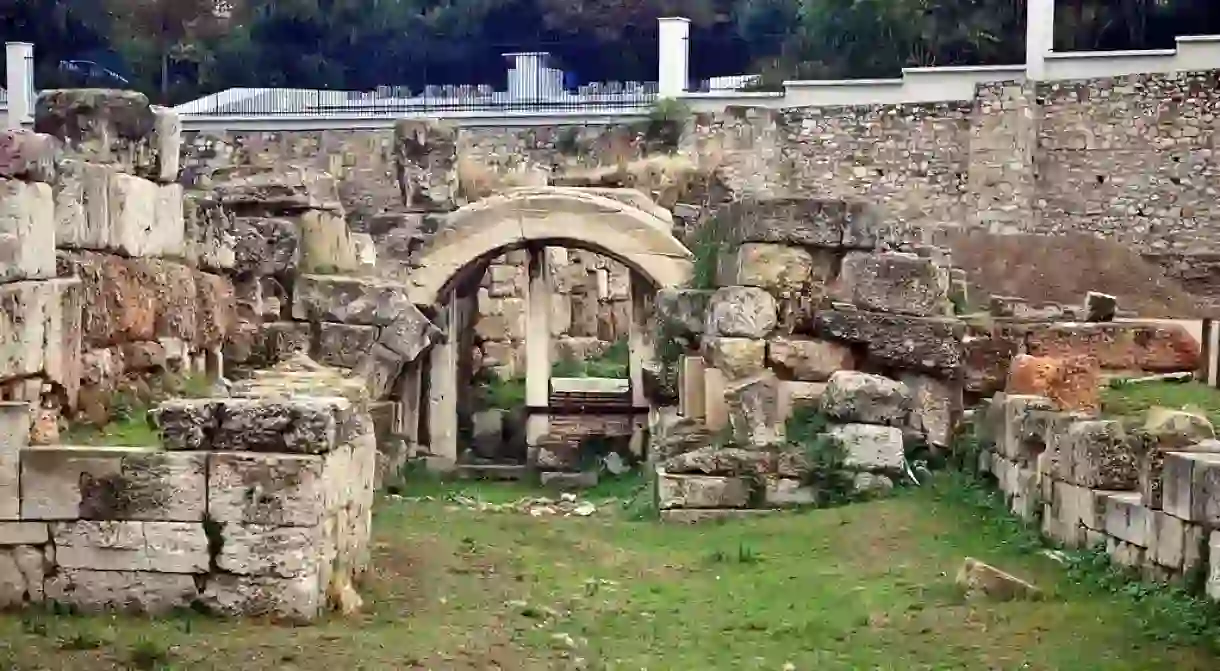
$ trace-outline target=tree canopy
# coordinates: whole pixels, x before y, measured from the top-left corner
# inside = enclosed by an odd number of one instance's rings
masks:
[[[0,0],[0,38],[35,42],[38,79],[43,86],[80,84],[81,70],[61,65],[66,62],[94,63],[125,78],[160,101],[176,102],[238,85],[369,90],[384,84],[421,88],[426,84],[502,84],[506,65],[501,53],[515,51],[549,51],[580,81],[655,80],[657,17],[686,16],[692,19],[692,77],[763,73],[765,86],[790,78],[894,77],[903,66],[1019,63],[1023,60],[1025,0]],[[1174,35],[1220,33],[1220,4],[1210,0],[1058,0],[1055,48],[1084,50],[1172,47]]]

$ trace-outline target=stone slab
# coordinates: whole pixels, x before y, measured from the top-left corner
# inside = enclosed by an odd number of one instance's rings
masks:
[[[54,201],[51,185],[27,182],[0,177],[0,283],[28,280],[47,279],[55,277],[55,224]]]
[[[150,417],[160,431],[165,447],[170,450],[199,450],[318,454],[332,450],[341,441],[341,430],[351,417],[351,402],[345,398],[316,396],[291,399],[266,398],[182,399],[167,401],[151,412]]]
[[[902,432],[900,428],[862,424],[845,424],[832,427],[826,434],[839,442],[845,450],[845,467],[872,470],[901,470],[905,462],[904,446]]]
[[[1148,548],[1153,536],[1152,532],[1151,513],[1142,503],[1140,495],[1134,492],[1123,492],[1106,495],[1105,522],[1105,532],[1115,538],[1142,548]]]
[[[0,548],[0,609],[14,609],[43,601],[45,580],[47,571],[54,563],[54,549],[28,545],[19,545]]]
[[[28,445],[31,422],[29,405],[24,403],[0,402],[0,520],[16,520],[20,518],[20,454]]]
[[[352,324],[386,326],[396,321],[404,314],[417,309],[409,300],[405,285],[382,280],[332,275],[300,275],[294,284],[292,314],[294,319],[306,321],[326,321]]]
[[[111,612],[151,615],[165,615],[190,607],[199,595],[194,576],[189,574],[152,572],[107,571],[61,568],[45,582],[46,600],[69,606],[75,611],[88,614]]]
[[[44,522],[26,522],[10,521],[8,522],[0,522],[0,546],[17,545],[41,545],[50,541],[48,524]]]
[[[1189,522],[1214,526],[1220,523],[1220,453],[1193,453],[1169,452],[1164,454],[1164,462],[1161,476],[1162,488],[1162,509],[1169,514]]]
[[[669,474],[658,469],[657,478],[657,488],[658,506],[661,510],[676,509],[738,508],[748,508],[750,496],[749,482],[743,478]]]
[[[346,368],[356,368],[380,336],[378,327],[324,322],[318,325],[318,334],[314,358],[317,362],[325,365]]]
[[[22,518],[34,520],[119,520],[199,522],[205,517],[205,460],[202,454],[159,452],[148,448],[55,446],[25,449],[21,456]]]
[[[207,573],[209,569],[209,540],[202,523],[116,521],[81,521],[77,522],[60,522],[51,524],[51,535],[56,548],[56,562],[61,568],[109,571],[151,571],[161,573],[179,573],[198,574]]]
[[[285,527],[239,523],[224,523],[220,532],[222,542],[216,559],[217,567],[226,572],[238,575],[255,576],[270,576],[287,578],[318,574],[324,558],[321,527]]]
[[[326,506],[326,485],[323,475],[324,459],[312,455],[232,453],[214,453],[208,455],[208,514],[212,520],[224,523],[240,523],[279,526],[314,527],[321,522]]]
[[[963,369],[965,354],[963,342],[965,327],[961,321],[949,318],[924,318],[858,310],[833,309],[816,311],[813,320],[813,333],[820,338],[861,345],[865,349],[867,361],[881,365],[929,373],[945,377],[954,375]]]
[[[677,524],[695,524],[707,522],[716,522],[728,520],[739,520],[780,513],[779,509],[671,509],[660,511],[661,522]]]
[[[227,617],[258,618],[263,617],[286,622],[305,624],[315,620],[320,616],[326,598],[319,575],[315,574],[292,578],[258,577],[221,574],[211,577],[199,601],[211,614]]]

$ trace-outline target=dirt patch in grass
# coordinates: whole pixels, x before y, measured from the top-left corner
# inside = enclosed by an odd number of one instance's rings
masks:
[[[125,669],[140,641],[154,640],[164,649],[167,668],[332,670],[339,669],[773,669],[952,668],[1003,668],[1095,670],[1215,669],[1220,661],[1205,650],[1143,636],[1140,611],[1117,594],[1090,591],[1073,583],[1059,564],[1025,551],[969,509],[927,487],[886,501],[695,527],[629,520],[608,505],[591,518],[534,517],[516,513],[481,513],[444,499],[383,501],[375,520],[374,570],[362,589],[370,609],[354,621],[330,620],[313,627],[293,628],[191,617],[156,622],[118,618],[0,616],[0,666],[8,669]],[[1035,582],[1051,596],[1042,602],[996,604],[964,603],[952,582],[963,557],[975,556]],[[494,497],[516,497],[521,488],[480,484],[478,490]]]
[[[1162,268],[1145,260],[1136,250],[1112,241],[1080,234],[1062,236],[998,235],[978,231],[952,233],[945,243],[951,248],[955,265],[965,270],[974,291],[970,301],[979,305],[992,294],[1018,296],[1037,304],[1051,302],[1080,305],[1089,290],[1117,295],[1121,308],[1137,311],[1142,318],[1194,318],[1200,315],[1199,302],[1177,282],[1167,277]]]

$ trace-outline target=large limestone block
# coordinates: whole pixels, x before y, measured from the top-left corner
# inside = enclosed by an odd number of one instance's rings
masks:
[[[675,475],[692,474],[715,476],[738,476],[761,475],[772,473],[776,470],[777,455],[773,452],[714,445],[709,445],[676,455],[663,461],[663,467],[666,473]]]
[[[664,407],[650,414],[649,423],[649,440],[650,454],[661,460],[666,459],[707,446],[711,441],[707,426],[695,419],[680,416],[674,407]]]
[[[112,244],[109,189],[114,170],[112,166],[100,165],[72,159],[61,161],[59,179],[55,182],[53,190],[56,238],[56,246],[60,248],[83,250],[108,250]]]
[[[407,362],[413,361],[429,347],[442,338],[442,332],[415,307],[411,306],[410,310],[405,308],[397,318],[382,329],[378,343],[399,355]]]
[[[151,178],[159,175],[158,145],[151,141],[156,129],[156,117],[146,96],[140,92],[99,89],[65,89],[42,91],[35,106],[35,131],[53,136],[63,141],[65,156],[118,167],[125,172]]]
[[[236,224],[231,212],[209,193],[190,192],[183,196],[184,256],[190,264],[209,271],[233,271],[236,266]]]
[[[931,259],[912,254],[889,252],[872,254],[859,252],[850,252],[844,257],[834,293],[837,297],[864,309],[923,317],[943,317],[952,313],[948,297],[948,274]]]
[[[22,607],[28,604],[42,602],[44,593],[44,581],[49,568],[53,565],[53,550],[45,551],[42,547],[26,546],[0,547],[0,609],[13,609]]]
[[[51,278],[55,276],[55,223],[54,200],[51,186],[47,184],[26,182],[0,177],[0,283]]]
[[[766,338],[777,325],[777,309],[775,299],[764,290],[752,287],[722,287],[714,292],[709,301],[705,332],[710,335],[715,335],[731,337]]]
[[[1152,537],[1152,513],[1142,504],[1139,494],[1134,492],[1112,492],[1106,495],[1105,520],[1105,530],[1107,534],[1122,541],[1147,549]]]
[[[1044,396],[1050,399],[1062,410],[1074,410],[1093,411],[1099,407],[1100,402],[1101,372],[1096,359],[1084,355],[1064,358],[1038,357],[1018,353],[1012,360],[1005,389],[1008,393]]]
[[[228,180],[215,184],[215,192],[220,201],[236,213],[243,216],[294,214],[309,210],[342,211],[336,179],[327,173],[300,166],[286,165],[270,170],[260,170],[250,173],[232,175]]]
[[[820,408],[821,396],[825,391],[827,384],[819,382],[807,382],[787,380],[780,380],[779,385],[779,416],[786,420],[794,414],[795,410],[803,408],[811,410],[816,410]]]
[[[746,242],[765,242],[836,249],[875,249],[879,243],[894,240],[888,226],[884,225],[879,208],[863,202],[810,198],[778,197],[737,201],[718,210],[709,225],[724,233],[729,243]]]
[[[374,344],[364,355],[354,371],[354,375],[365,380],[369,397],[373,399],[383,399],[388,397],[406,362],[402,356],[390,349],[379,344]]]
[[[992,401],[999,416],[999,431],[996,437],[996,451],[1009,460],[1026,463],[1035,457],[1038,450],[1042,447],[1048,447],[1044,431],[1048,427],[1046,413],[1054,412],[1055,406],[1050,400],[1040,396],[1005,394],[1002,399],[998,397]],[[1067,468],[1063,479],[1072,481],[1070,455],[1064,455],[1060,460]],[[1060,428],[1065,434],[1068,428],[1066,425]]]
[[[1214,526],[1220,523],[1220,453],[1192,453],[1170,452],[1165,454],[1162,475],[1162,507],[1165,512],[1188,522]]]
[[[910,421],[911,427],[922,434],[927,442],[931,445],[944,448],[949,446],[956,420],[963,406],[962,388],[960,383],[952,382],[917,374],[904,374],[900,380],[911,392],[912,399]]]
[[[832,375],[821,397],[821,411],[834,420],[846,423],[857,423],[899,426],[906,424],[911,410],[912,399],[910,390],[905,384],[881,376],[852,371],[839,371]]]
[[[48,359],[60,360],[64,354],[60,350],[62,343],[53,332],[55,319],[60,317],[56,283],[47,281],[0,284],[0,380],[34,376],[43,371]]]
[[[458,208],[459,202],[458,139],[458,129],[437,119],[400,120],[394,127],[395,157],[400,192],[405,206],[413,210],[448,211]],[[467,175],[467,182],[473,176]]]
[[[115,571],[153,571],[163,573],[206,573],[209,569],[209,542],[203,523],[115,521],[82,521],[54,523],[50,529],[56,550],[56,562],[61,568]]]
[[[1072,482],[1084,487],[1109,490],[1135,490],[1138,482],[1137,458],[1138,454],[1136,441],[1126,433],[1120,422],[1111,420],[1074,421],[1069,427],[1066,445],[1068,452],[1065,456],[1071,463]]]
[[[33,182],[56,183],[58,164],[60,160],[61,146],[57,139],[45,134],[36,133],[23,129],[0,130],[0,178],[10,178]]]
[[[405,287],[399,284],[375,279],[337,276],[301,275],[296,280],[293,293],[293,318],[306,321],[328,321],[355,324],[384,326],[392,323],[415,308],[408,298]]]
[[[996,328],[985,328],[967,324],[969,332],[962,339],[964,361],[966,390],[983,397],[989,397],[1004,390],[1008,378],[1010,366],[1013,357],[1021,353],[1023,348],[1023,339],[1018,335]]]
[[[706,327],[710,302],[713,292],[708,290],[686,289],[674,289],[666,288],[656,294],[655,307],[659,323],[670,329],[678,332],[673,335],[701,335]]]
[[[833,427],[825,433],[843,447],[845,454],[845,467],[869,470],[884,470],[897,471],[902,469],[905,462],[904,447],[901,428],[866,424],[844,424]]]
[[[194,575],[179,573],[117,571],[104,571],[62,568],[45,581],[45,595],[47,600],[69,606],[77,612],[92,614],[115,611],[134,614],[163,615],[189,608],[199,596]]]
[[[281,275],[293,272],[298,268],[302,244],[300,228],[293,219],[285,217],[273,217],[241,216],[233,219],[232,228],[234,262],[233,270],[239,273],[261,276]],[[221,204],[221,208],[228,213],[228,208]]]
[[[1205,535],[1203,526],[1189,523],[1171,515],[1159,511],[1149,510],[1149,544],[1147,556],[1149,561],[1177,572],[1189,571],[1199,566],[1201,560],[1200,547]]]
[[[323,458],[312,455],[258,454],[241,453],[215,453],[209,455],[208,515],[216,522],[293,527],[314,527],[322,521],[326,503],[326,485],[323,475]]]
[[[734,444],[741,447],[756,449],[763,449],[781,444],[785,438],[785,424],[779,401],[779,381],[773,373],[769,373],[730,383],[726,389],[725,397]]]
[[[1114,322],[1110,323],[1060,323],[1031,325],[1025,329],[1024,340],[1028,354],[1036,356],[1067,357],[1074,355],[1084,355],[1096,358],[1103,370],[1126,371],[1144,371],[1154,373],[1193,371],[1199,369],[1200,343],[1181,323],[1165,323]]]
[[[127,257],[182,256],[184,252],[184,223],[181,212],[181,188],[170,186],[163,192],[161,187],[146,179],[122,173],[111,173],[108,186],[109,242],[106,249]],[[175,202],[179,214],[173,215]]]
[[[663,510],[674,509],[726,508],[747,508],[750,501],[750,487],[747,480],[742,478],[669,474],[659,469],[657,475],[657,487],[658,507]]]
[[[808,292],[814,281],[814,259],[812,254],[804,248],[772,243],[745,243],[734,252],[719,255],[716,281],[719,286],[746,286],[762,288],[778,296]],[[818,282],[824,282],[828,273],[819,273]]]
[[[722,372],[727,379],[738,379],[752,376],[763,371],[765,366],[766,341],[747,338],[707,337],[702,340],[704,358],[710,366]]]
[[[293,578],[257,577],[221,574],[211,577],[200,598],[200,603],[211,613],[222,616],[236,618],[269,618],[293,623],[306,624],[318,618],[325,603],[324,587],[317,573]]]
[[[171,256],[182,259],[186,254],[184,195],[183,187],[179,184],[165,184],[156,186],[156,199],[154,205],[154,224],[152,232],[156,239],[145,247],[145,256]]]
[[[48,543],[50,538],[48,524],[44,522],[14,521],[0,522],[0,546],[25,545],[42,545]]]
[[[1209,420],[1203,415],[1193,412],[1155,407],[1149,409],[1144,425],[1138,433],[1143,438],[1138,457],[1139,489],[1147,505],[1154,510],[1160,510],[1162,503],[1162,473],[1165,453],[1170,451],[1187,452],[1220,452],[1220,441],[1216,441],[1214,428]]]
[[[20,518],[20,453],[28,447],[31,422],[30,417],[30,407],[27,403],[0,402],[0,520],[15,520]]]
[[[925,372],[944,377],[951,377],[962,369],[964,358],[963,341],[964,325],[956,319],[940,318],[926,318],[853,310],[819,310],[814,316],[813,335],[826,339],[862,345],[870,362],[892,367]]]
[[[346,368],[355,368],[368,353],[380,335],[377,327],[324,322],[319,325],[317,341],[313,358],[324,365]]]
[[[355,242],[344,218],[341,213],[322,210],[309,210],[299,216],[298,223],[301,233],[300,271],[305,273],[334,274],[359,273],[362,269],[362,265],[358,256]]]
[[[193,275],[196,291],[195,330],[191,335],[189,342],[199,349],[214,350],[222,348],[228,338],[237,329],[238,311],[235,290],[229,277],[196,271]]]
[[[22,518],[42,520],[119,520],[199,522],[205,517],[205,461],[202,454],[157,452],[144,448],[55,446],[25,449],[21,457]]]
[[[320,568],[322,538],[320,527],[288,527],[235,523],[225,523],[221,530],[221,548],[216,560],[218,568],[232,574],[252,576],[273,576],[287,578],[317,574]]]
[[[351,416],[352,402],[344,398],[319,396],[288,399],[232,398],[207,401],[189,400],[171,400],[160,405],[150,416],[161,432],[164,443],[169,450],[202,450],[315,454],[327,452],[336,447],[345,437],[343,433]]]
[[[789,373],[793,379],[803,381],[825,382],[837,371],[854,369],[856,365],[851,349],[843,344],[816,339],[793,337],[775,337],[768,341],[767,359],[769,363]]]

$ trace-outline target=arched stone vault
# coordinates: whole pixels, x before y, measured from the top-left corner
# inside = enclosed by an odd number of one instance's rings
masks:
[[[567,245],[595,250],[620,260],[656,288],[680,286],[689,278],[692,266],[692,254],[672,234],[673,220],[669,213],[638,191],[623,189],[591,189],[571,187],[535,187],[514,189],[460,208],[449,215],[445,224],[427,242],[414,261],[409,283],[410,300],[419,305],[433,305],[441,302],[453,279],[465,267],[500,250],[530,244]]]

